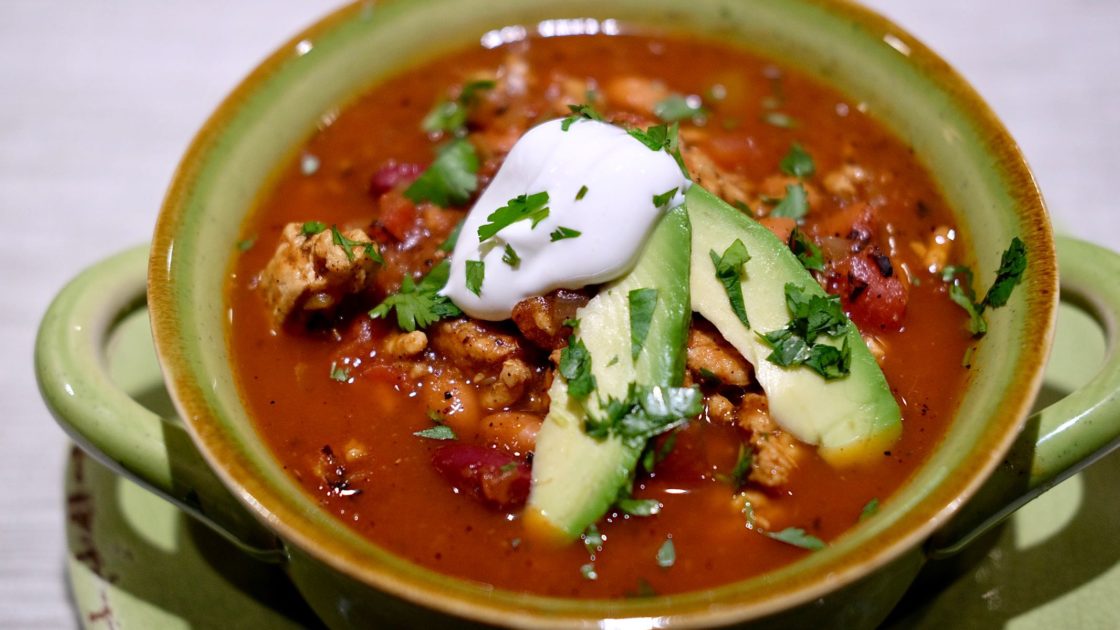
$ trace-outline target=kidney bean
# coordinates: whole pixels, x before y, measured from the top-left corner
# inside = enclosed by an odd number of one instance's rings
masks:
[[[395,161],[389,161],[374,172],[370,179],[369,191],[372,196],[378,197],[399,185],[411,183],[419,176],[423,169],[419,164],[411,163],[399,163]]]
[[[451,444],[440,448],[433,453],[432,460],[433,464],[443,477],[461,492],[469,493],[486,505],[499,509],[506,509],[523,505],[528,498],[532,468],[521,459],[492,448],[467,444]]]

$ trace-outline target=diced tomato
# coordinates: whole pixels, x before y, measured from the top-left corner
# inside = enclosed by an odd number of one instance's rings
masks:
[[[902,279],[896,267],[888,256],[871,247],[870,249],[837,261],[831,268],[827,278],[827,291],[840,297],[845,310],[857,326],[863,329],[896,330],[900,328],[906,312],[908,296],[908,286]]]
[[[416,207],[413,202],[406,197],[400,189],[396,188],[383,194],[380,199],[380,212],[378,221],[397,241],[403,241],[416,225],[419,217]]]
[[[505,452],[486,447],[467,444],[452,444],[438,449],[432,456],[433,464],[443,477],[461,492],[469,493],[488,506],[498,509],[506,509],[523,505],[527,500],[530,488],[531,468],[524,461]]]

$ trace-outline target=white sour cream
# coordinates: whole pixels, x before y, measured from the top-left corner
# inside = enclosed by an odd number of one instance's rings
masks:
[[[647,237],[665,211],[681,204],[690,182],[665,150],[654,151],[619,127],[598,121],[578,120],[563,132],[561,119],[537,125],[522,136],[466,218],[452,256],[450,278],[442,292],[471,317],[486,320],[508,320],[515,305],[522,300],[561,288],[573,289],[618,278],[630,269]],[[520,195],[532,195],[546,190],[548,194],[549,215],[533,228],[531,220],[522,220],[506,227],[482,244],[477,231],[491,214]],[[467,289],[466,264],[468,260],[484,262],[484,278],[479,296]],[[552,242],[550,235],[560,227],[580,232],[580,236]],[[521,259],[515,268],[502,260],[507,243]],[[654,206],[653,197],[678,189],[669,202],[661,207]],[[583,187],[587,189],[581,199],[575,199]]]

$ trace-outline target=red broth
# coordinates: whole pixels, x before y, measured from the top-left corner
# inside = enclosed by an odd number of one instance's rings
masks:
[[[562,548],[540,542],[524,531],[519,509],[495,509],[456,489],[432,465],[432,455],[445,443],[413,435],[432,426],[427,400],[410,377],[375,364],[343,382],[331,378],[331,364],[362,345],[361,334],[385,335],[394,327],[381,320],[362,326],[366,310],[385,296],[381,286],[326,323],[310,330],[299,324],[274,326],[257,284],[286,223],[312,220],[347,226],[392,222],[370,190],[372,178],[388,164],[429,164],[438,141],[421,131],[421,121],[434,104],[477,71],[494,70],[516,55],[533,77],[525,112],[539,120],[557,117],[546,87],[590,78],[607,95],[604,110],[626,120],[636,116],[611,98],[611,82],[624,76],[655,80],[672,93],[700,95],[710,109],[702,125],[685,121],[681,138],[706,150],[719,167],[748,182],[764,214],[781,159],[796,141],[813,157],[817,174],[807,180],[815,192],[803,230],[828,251],[837,238],[851,238],[854,208],[864,203],[877,213],[874,238],[885,245],[896,273],[907,277],[905,318],[897,325],[884,324],[876,313],[852,313],[853,319],[885,350],[881,364],[904,415],[902,438],[873,462],[860,468],[835,470],[807,448],[786,485],[763,490],[768,532],[796,526],[827,543],[855,525],[870,501],[888,502],[942,438],[968,372],[962,363],[969,341],[963,311],[948,299],[945,284],[929,268],[930,246],[953,226],[952,215],[910,148],[838,94],[793,71],[719,44],[665,37],[628,35],[544,38],[497,48],[468,50],[395,76],[345,107],[309,140],[246,222],[243,236],[254,244],[235,256],[227,296],[233,313],[228,336],[241,394],[262,436],[289,474],[326,510],[377,544],[435,571],[507,589],[566,597],[599,598],[696,590],[759,575],[812,553],[751,530],[728,482],[743,438],[738,428],[700,417],[681,430],[667,459],[635,482],[635,497],[659,499],[664,507],[655,517],[634,517],[612,511],[598,526],[606,542],[591,552],[579,541]],[[444,220],[420,229],[418,238],[429,243],[413,250],[397,242],[393,264],[417,277],[431,267],[434,248],[455,222]],[[825,180],[843,172],[870,191],[853,199],[829,192],[845,183]],[[845,292],[845,306],[860,309],[843,277],[834,275],[827,288]],[[658,566],[657,553],[671,538],[676,558],[670,567]],[[948,252],[953,263],[967,257],[959,236]],[[483,176],[501,161],[498,153],[483,166]],[[318,169],[309,169],[302,156],[315,156]],[[582,568],[593,561],[595,580]],[[454,219],[466,212],[460,207],[447,216]],[[534,357],[548,370],[544,352]]]

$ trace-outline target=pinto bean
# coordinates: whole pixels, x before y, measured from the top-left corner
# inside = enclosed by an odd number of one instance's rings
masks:
[[[442,421],[458,435],[473,435],[477,433],[480,416],[480,408],[475,387],[467,382],[454,371],[447,370],[433,375],[425,384],[421,392],[421,399],[429,410],[440,414]]]
[[[535,447],[535,440],[542,423],[542,418],[534,414],[515,411],[504,411],[491,414],[483,418],[479,426],[479,437],[487,443],[513,453],[525,454],[533,451]]]

